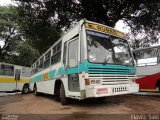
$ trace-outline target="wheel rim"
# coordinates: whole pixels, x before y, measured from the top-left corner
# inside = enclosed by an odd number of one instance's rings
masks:
[[[23,88],[22,93],[26,94],[27,92],[28,94],[29,90],[28,86],[25,85]]]
[[[27,87],[25,88],[24,89],[24,93],[28,93],[28,87]]]

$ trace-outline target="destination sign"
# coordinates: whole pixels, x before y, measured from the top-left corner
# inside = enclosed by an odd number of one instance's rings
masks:
[[[96,24],[92,23],[90,23],[86,22],[85,25],[85,27],[91,29],[103,32],[111,35],[126,39],[125,34],[124,33],[109,27]]]

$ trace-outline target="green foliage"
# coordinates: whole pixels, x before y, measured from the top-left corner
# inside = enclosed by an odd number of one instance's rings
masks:
[[[31,66],[34,61],[40,56],[38,51],[31,46],[27,41],[29,40],[24,40],[24,39],[20,31],[19,30],[18,21],[17,23],[18,18],[17,9],[15,6],[0,6],[0,40],[4,42],[4,45],[0,47],[0,61],[2,61],[8,63],[17,64],[15,65]]]
[[[145,38],[141,40],[137,39],[131,43],[133,47],[140,47],[139,44],[143,45],[143,43],[152,43],[158,41],[157,35],[159,32],[160,27],[159,26],[159,19],[160,13],[159,9],[160,1],[156,0],[150,1],[152,0],[49,0],[35,1],[31,0],[25,1],[27,0],[21,0],[19,6],[19,14],[21,17],[20,21],[21,27],[27,37],[34,37],[30,39],[35,40],[35,47],[37,47],[37,43],[43,44],[48,43],[49,46],[56,41],[52,35],[48,40],[48,38],[54,31],[58,31],[62,28],[67,28],[71,25],[73,21],[78,21],[81,19],[85,18],[89,20],[102,23],[112,27],[114,27],[117,21],[122,20],[130,26],[132,30],[132,35],[136,35],[140,33],[138,32],[144,31],[143,33],[147,34]],[[37,49],[44,49],[40,44]],[[139,45],[134,46],[135,43]]]
[[[48,19],[50,15],[49,16],[48,11],[43,10],[45,9],[42,3],[38,1],[33,1],[36,3],[34,4],[26,3],[22,3],[21,6],[20,5],[18,9],[19,13],[19,25],[20,29],[24,36],[31,44],[34,48],[38,50],[41,54],[43,53],[52,45],[60,38],[60,29],[54,25],[55,24],[49,21],[51,20]],[[38,5],[38,6],[36,5],[37,3]]]
[[[23,42],[19,44],[16,49],[16,53],[13,55],[11,57],[8,61],[10,63],[16,64],[24,66],[26,66],[30,67],[33,63],[33,61],[34,63],[39,56],[40,56],[38,51],[32,47],[29,43],[25,42]]]
[[[16,45],[21,41],[21,36],[18,32],[16,21],[17,19],[17,15],[16,8],[13,6],[0,6],[0,41],[3,41],[4,43],[4,45],[0,47],[0,61],[6,62],[5,61],[5,59],[10,57],[15,50],[16,49]]]

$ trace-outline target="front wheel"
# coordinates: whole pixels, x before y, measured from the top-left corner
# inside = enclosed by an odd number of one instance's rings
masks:
[[[22,92],[22,94],[27,94],[29,91],[29,85],[25,84],[23,87]]]
[[[65,92],[64,85],[62,83],[60,89],[60,94],[61,104],[63,105],[67,105],[69,103],[68,99],[65,94]]]

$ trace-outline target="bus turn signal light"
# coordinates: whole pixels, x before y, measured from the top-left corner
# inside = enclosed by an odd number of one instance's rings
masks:
[[[90,80],[89,79],[85,79],[85,85],[90,85]]]

